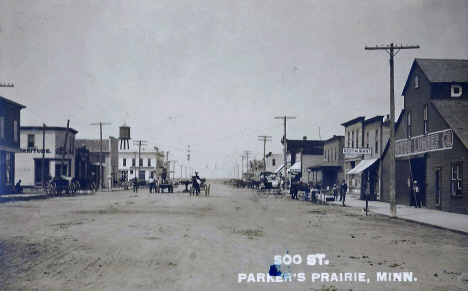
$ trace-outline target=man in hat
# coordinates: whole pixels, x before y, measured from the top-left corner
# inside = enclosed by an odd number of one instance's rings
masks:
[[[194,195],[196,194],[198,196],[200,192],[200,186],[198,182],[200,179],[199,175],[198,177],[198,173],[199,172],[195,171],[195,176],[192,176],[192,188],[193,186],[195,190],[195,194]]]

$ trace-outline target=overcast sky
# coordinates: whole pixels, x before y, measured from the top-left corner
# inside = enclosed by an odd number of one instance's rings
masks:
[[[15,88],[0,88],[0,95],[26,106],[21,115],[21,124],[31,126],[65,126],[69,118],[71,127],[79,131],[77,138],[99,138],[99,127],[89,125],[99,121],[112,123],[103,127],[104,136],[118,136],[118,128],[125,123],[130,126],[132,139],[148,141],[148,150],[158,146],[161,150],[170,152],[170,160],[178,160],[176,176],[180,175],[180,165],[190,166],[209,177],[233,175],[235,165],[241,163],[242,151],[250,150],[255,159],[263,159],[263,143],[257,140],[259,135],[272,136],[272,141],[267,143],[267,152],[281,153],[282,121],[273,117],[288,115],[297,119],[288,121],[288,139],[325,139],[345,133],[341,124],[358,116],[372,117],[389,114],[389,55],[384,51],[365,51],[365,45],[420,44],[419,50],[403,50],[395,57],[395,86],[397,115],[403,107],[402,90],[414,58],[447,58],[468,59],[468,1],[295,1],[243,1],[223,0],[189,1],[160,0],[156,1],[40,1],[0,0],[0,83],[14,83]],[[191,161],[186,160],[188,144],[191,149]]]

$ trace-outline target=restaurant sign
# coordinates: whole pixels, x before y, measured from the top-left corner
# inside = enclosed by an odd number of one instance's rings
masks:
[[[449,130],[445,130],[415,137],[407,139],[395,141],[395,157],[401,157],[415,155],[433,151],[437,151],[442,150],[451,149],[453,144],[453,133],[451,129],[447,129]]]
[[[354,154],[371,155],[372,153],[372,149],[370,148],[343,148],[343,154]]]

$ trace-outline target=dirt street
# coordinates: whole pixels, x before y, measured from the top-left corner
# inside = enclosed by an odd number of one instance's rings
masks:
[[[25,201],[0,204],[0,290],[427,290],[468,290],[468,236],[417,224],[375,215],[367,216],[360,210],[347,207],[317,205],[288,198],[276,199],[273,195],[267,198],[254,198],[250,190],[233,189],[219,183],[211,185],[211,196],[192,197],[184,193],[150,194],[146,188],[136,193],[128,191],[98,193],[94,196],[59,197],[48,200]]]

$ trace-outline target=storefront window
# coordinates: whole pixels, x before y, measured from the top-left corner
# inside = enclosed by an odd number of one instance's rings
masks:
[[[461,196],[462,194],[462,173],[462,163],[458,163],[456,164],[452,164],[451,167],[451,194],[455,196]]]
[[[34,134],[30,134],[29,136],[28,134],[28,148],[34,148],[35,146],[35,136]]]

